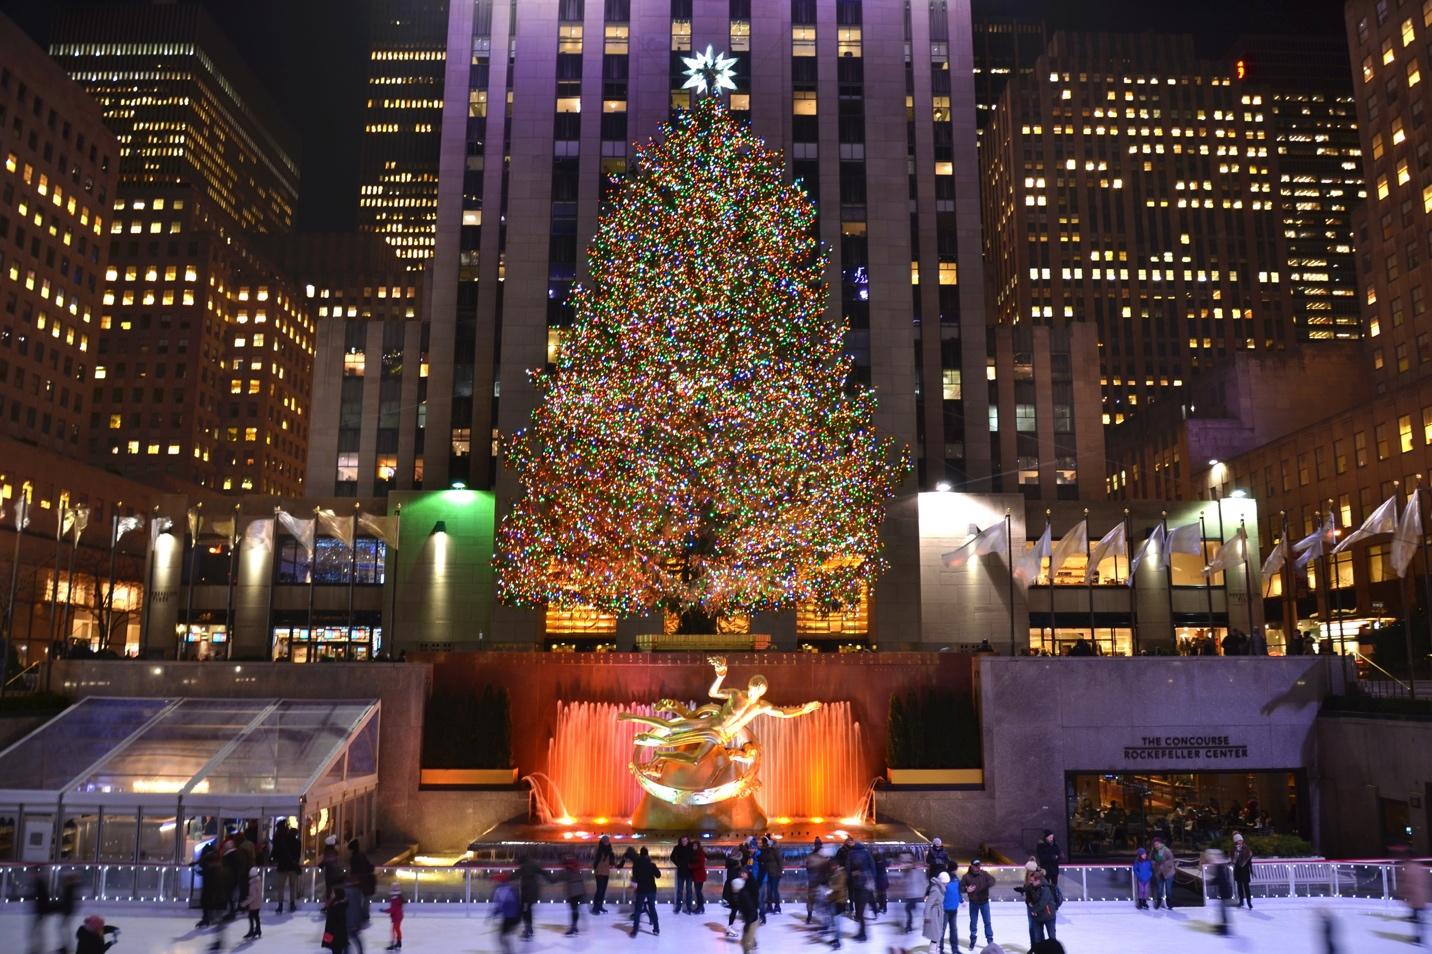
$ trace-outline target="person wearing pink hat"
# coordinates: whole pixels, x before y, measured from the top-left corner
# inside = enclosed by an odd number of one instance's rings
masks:
[[[103,918],[97,915],[87,916],[77,931],[75,954],[101,954],[117,942],[118,928],[105,925]]]

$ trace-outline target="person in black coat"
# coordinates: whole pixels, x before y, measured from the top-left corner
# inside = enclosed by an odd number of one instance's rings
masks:
[[[118,928],[111,926],[106,926],[102,918],[96,915],[87,918],[77,932],[75,954],[102,954],[117,942]]]
[[[37,867],[32,869],[29,876],[33,919],[30,951],[34,954],[38,954],[45,942],[45,927],[54,905],[50,894],[48,873]]]
[[[633,865],[631,879],[635,893],[635,897],[631,935],[634,939],[638,935],[641,916],[644,912],[648,915],[654,936],[660,934],[656,902],[657,882],[660,876],[659,868],[650,859],[648,849],[643,847]]]
[[[272,859],[276,869],[278,902],[276,913],[283,914],[285,894],[287,896],[290,912],[296,911],[299,881],[302,873],[300,838],[297,831],[284,819],[279,822],[275,831],[272,847]]]
[[[324,933],[321,946],[337,954],[344,954],[348,947],[348,907],[344,887],[338,886],[330,889],[325,907],[325,920]]]
[[[611,869],[618,866],[615,854],[607,835],[602,835],[595,850],[592,866],[595,880],[595,890],[591,910],[594,915],[605,913],[605,901]]]
[[[1036,847],[1035,856],[1039,866],[1045,873],[1048,883],[1052,886],[1057,887],[1059,878],[1060,864],[1063,854],[1052,830],[1044,829],[1042,838]]]

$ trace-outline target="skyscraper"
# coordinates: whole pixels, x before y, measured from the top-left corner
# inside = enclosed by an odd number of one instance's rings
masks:
[[[370,19],[370,48],[360,165],[359,228],[381,235],[407,263],[418,268],[432,256],[437,215],[438,169],[449,3],[445,0],[373,0]]]
[[[1262,94],[1236,85],[1229,71],[1197,59],[1189,36],[1059,34],[1031,76],[1011,81],[981,147],[987,245],[998,323],[1089,321],[1098,327],[1106,423],[1115,422],[1182,382],[1190,373],[1243,349],[1280,350],[1293,341],[1287,247],[1283,237],[1271,108]]]
[[[9,20],[0,15],[0,433],[71,455],[84,453],[89,428],[90,376],[96,357],[105,264],[110,246],[109,224],[118,164],[118,145],[94,103]]]
[[[974,83],[979,128],[983,130],[997,109],[1005,87],[1012,79],[1033,74],[1034,64],[1047,48],[1048,38],[1044,21],[986,16],[976,13],[973,25]]]
[[[275,108],[200,7],[180,5],[79,7],[60,18],[51,52],[72,77],[95,97],[120,143],[119,183],[94,375],[91,451],[97,462],[156,480],[236,492],[298,493],[303,484],[314,329],[303,298],[249,242],[249,234],[289,232],[297,195],[297,165]]]
[[[526,372],[552,359],[572,318],[567,296],[586,268],[582,251],[593,232],[607,177],[626,171],[630,143],[652,137],[674,110],[690,106],[681,57],[709,45],[737,56],[737,88],[728,105],[762,137],[785,151],[791,173],[813,195],[819,212],[818,233],[830,251],[831,308],[839,308],[851,326],[847,344],[860,376],[875,386],[879,402],[877,425],[914,449],[920,487],[988,476],[986,354],[969,10],[964,2],[904,3],[899,0],[753,2],[746,0],[526,0],[519,4],[478,0],[451,7],[431,325],[424,486],[496,487],[500,498],[512,492],[498,455],[499,438],[524,425],[536,399]],[[887,535],[895,571],[881,581],[875,611],[896,627],[918,601],[905,588],[914,550],[913,515],[892,517]]]

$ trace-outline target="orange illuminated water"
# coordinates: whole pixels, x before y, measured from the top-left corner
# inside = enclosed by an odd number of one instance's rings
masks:
[[[757,799],[770,818],[842,818],[859,813],[866,789],[859,723],[853,720],[849,703],[835,702],[795,719],[759,718],[749,729],[764,750]],[[579,819],[630,818],[643,793],[629,771],[637,725],[616,719],[621,711],[651,712],[650,706],[575,702],[558,704],[557,730],[549,742],[547,772],[570,816]]]

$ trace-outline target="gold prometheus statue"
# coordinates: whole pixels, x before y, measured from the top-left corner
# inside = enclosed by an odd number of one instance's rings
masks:
[[[624,712],[617,718],[647,727],[633,739],[637,748],[629,767],[640,786],[652,796],[679,807],[708,805],[754,793],[759,788],[760,745],[747,728],[757,717],[794,718],[815,711],[822,703],[815,701],[792,707],[777,707],[764,700],[769,685],[763,675],[752,676],[745,689],[722,687],[728,668],[724,657],[709,657],[716,674],[708,695],[720,703],[707,703],[690,710],[670,698],[658,701],[653,716]],[[649,751],[650,757],[643,760],[637,756]]]

